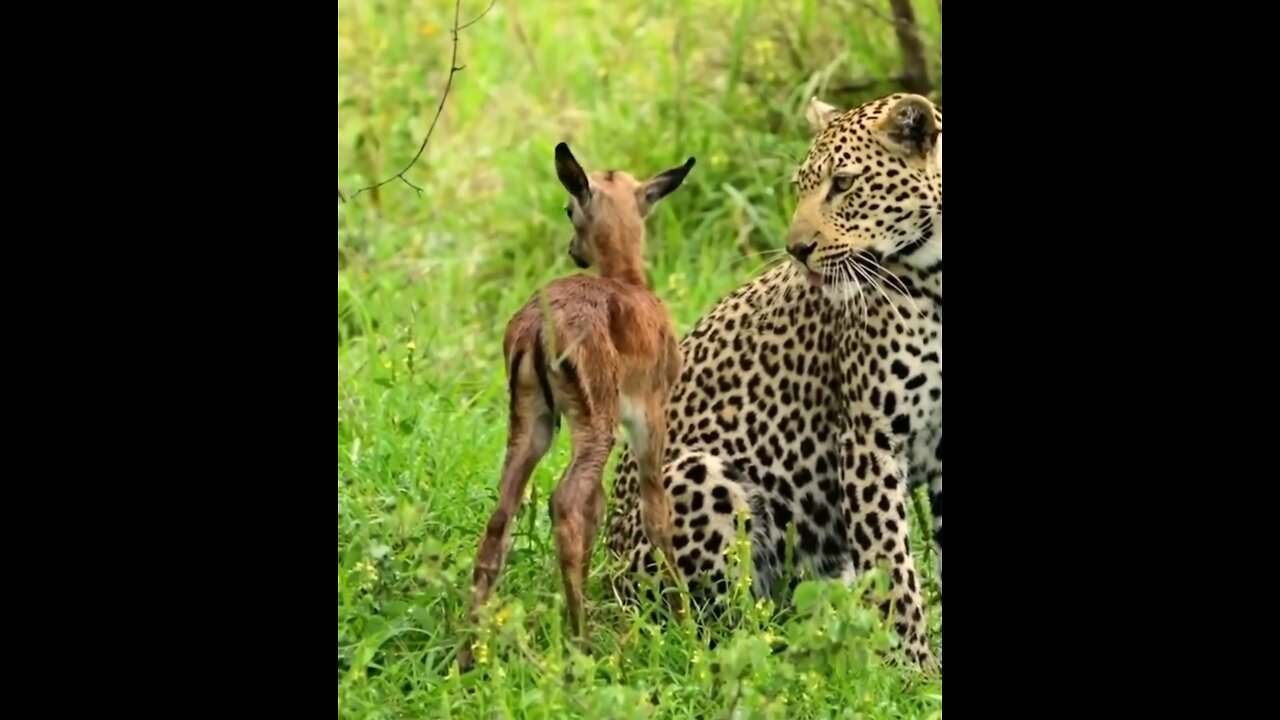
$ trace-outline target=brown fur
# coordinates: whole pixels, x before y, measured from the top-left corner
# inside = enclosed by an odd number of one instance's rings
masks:
[[[605,510],[602,476],[619,424],[626,426],[640,467],[643,524],[649,541],[664,552],[668,576],[675,580],[671,509],[661,476],[665,437],[665,406],[669,388],[678,378],[681,362],[677,338],[663,304],[646,286],[643,264],[644,219],[655,203],[678,187],[694,164],[693,158],[642,183],[626,172],[611,170],[587,176],[563,142],[556,149],[556,173],[571,197],[567,209],[575,230],[569,252],[579,267],[598,266],[600,276],[577,275],[555,280],[509,320],[503,342],[510,392],[508,441],[497,506],[488,523],[476,555],[469,615],[472,621],[499,578],[511,545],[514,517],[533,469],[550,447],[560,416],[567,418],[574,458],[551,497],[550,508],[572,634],[584,638],[583,592],[595,538]],[[460,669],[469,669],[473,661],[469,642],[459,654]],[[672,609],[682,614],[678,599]]]

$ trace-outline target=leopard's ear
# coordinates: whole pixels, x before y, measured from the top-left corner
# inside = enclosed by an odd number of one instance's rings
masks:
[[[815,96],[811,100],[806,110],[805,117],[811,129],[814,134],[822,132],[830,123],[834,119],[840,115],[841,111],[837,108],[821,101]]]
[[[926,156],[938,145],[941,129],[934,105],[927,99],[919,95],[907,95],[895,101],[887,110],[877,123],[876,130],[882,143],[890,148],[911,156],[922,157]]]

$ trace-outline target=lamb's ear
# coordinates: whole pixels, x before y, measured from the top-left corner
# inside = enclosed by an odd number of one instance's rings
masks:
[[[567,192],[585,206],[589,197],[589,183],[586,173],[571,152],[566,143],[562,142],[555,147],[555,165],[558,178]]]
[[[815,135],[827,127],[831,121],[842,113],[839,109],[821,101],[815,96],[811,100],[806,110],[805,117]]]
[[[927,156],[938,143],[941,129],[936,116],[933,104],[921,95],[908,95],[893,103],[878,122],[876,128],[882,142],[888,147],[910,156],[921,157]]]
[[[678,188],[682,183],[695,164],[696,159],[690,156],[684,164],[664,171],[654,176],[644,183],[639,190],[637,200],[642,214],[647,214],[652,207],[660,200]]]

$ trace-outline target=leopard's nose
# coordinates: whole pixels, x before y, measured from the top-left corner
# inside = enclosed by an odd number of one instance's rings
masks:
[[[793,244],[788,246],[785,251],[797,260],[802,263],[806,262],[817,246],[817,241],[804,245],[806,244]]]

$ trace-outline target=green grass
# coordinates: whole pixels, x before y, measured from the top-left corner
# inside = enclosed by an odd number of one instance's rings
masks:
[[[494,502],[505,437],[505,390],[500,359],[502,325],[542,282],[574,271],[565,253],[570,232],[552,162],[554,143],[567,139],[584,165],[652,173],[696,155],[699,161],[688,180],[648,221],[648,269],[655,288],[667,301],[682,334],[722,296],[764,266],[760,252],[780,248],[790,213],[789,176],[808,146],[802,106],[813,93],[845,107],[891,88],[848,96],[823,87],[893,73],[899,61],[882,3],[655,0],[500,2],[487,17],[462,32],[458,74],[431,143],[408,176],[424,193],[397,182],[352,199],[354,189],[394,173],[412,156],[431,121],[448,68],[453,4],[445,0],[340,0],[338,8],[338,185],[351,201],[338,205],[338,706],[340,718],[931,717],[941,714],[941,680],[885,666],[875,651],[893,641],[876,616],[839,588],[809,585],[791,617],[737,596],[738,623],[716,625],[714,651],[688,627],[660,628],[612,600],[605,582],[609,559],[598,550],[588,591],[592,655],[578,656],[563,643],[560,592],[544,499],[567,462],[568,442],[563,436],[535,473],[506,574],[495,592],[481,671],[459,677],[452,667],[475,544]],[[916,5],[927,45],[940,48],[940,20],[931,1]],[[486,0],[466,0],[463,21],[482,12]],[[771,654],[772,640],[787,639],[787,651]]]

